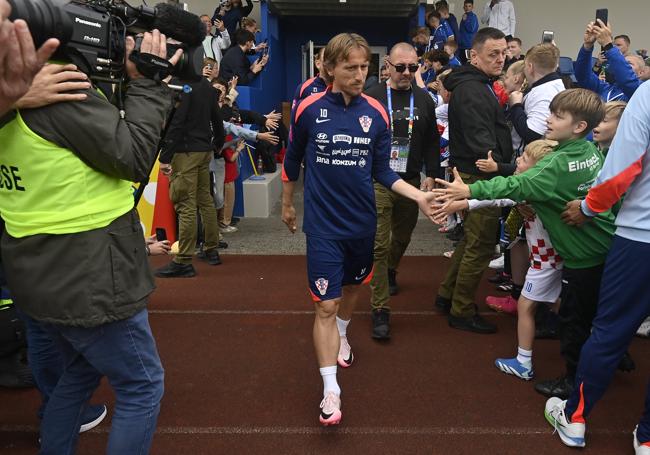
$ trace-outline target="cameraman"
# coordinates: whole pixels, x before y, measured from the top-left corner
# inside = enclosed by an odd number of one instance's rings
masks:
[[[51,396],[41,425],[42,445],[41,453],[61,455],[74,453],[80,425],[81,411],[104,375],[115,390],[116,402],[107,454],[147,453],[152,442],[163,392],[163,371],[148,320],[147,298],[154,288],[140,222],[133,205],[131,182],[143,179],[148,173],[155,154],[165,118],[171,107],[170,91],[165,84],[146,79],[128,58],[134,50],[135,42],[130,36],[126,43],[128,85],[124,102],[125,118],[97,91],[88,88],[86,100],[16,111],[0,130],[0,164],[11,170],[11,179],[5,177],[0,188],[0,213],[7,226],[2,238],[2,257],[9,287],[19,308],[54,340],[67,366]],[[144,34],[140,52],[166,58],[166,37],[155,30]],[[179,50],[170,61],[174,65],[180,58]]]
[[[32,38],[26,23],[20,19],[12,23],[8,20],[11,10],[10,4],[5,0],[0,0],[0,116],[4,115],[16,101],[26,93],[35,75],[56,49],[59,43],[56,39],[47,40],[38,51],[35,50]]]

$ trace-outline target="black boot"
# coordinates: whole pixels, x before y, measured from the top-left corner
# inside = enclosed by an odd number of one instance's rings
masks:
[[[565,375],[558,378],[545,381],[541,381],[535,384],[535,390],[539,393],[549,398],[552,397],[558,397],[564,400],[568,399],[573,391],[574,385],[574,380]]]
[[[487,321],[479,315],[477,314],[470,317],[459,317],[448,314],[448,322],[449,326],[456,329],[468,331],[481,334],[491,334],[497,332],[497,326]]]
[[[435,301],[435,308],[444,313],[445,314],[449,314],[452,304],[451,300],[443,297],[439,295],[437,295]]]
[[[389,267],[388,271],[388,275],[389,295],[392,296],[398,294],[399,290],[398,286],[396,282],[396,273],[397,273],[395,269],[390,269]]]
[[[205,252],[205,257],[207,261],[210,265],[219,265],[222,263],[220,257],[218,250],[215,247],[215,249],[208,251]]]
[[[390,311],[385,309],[378,309],[372,311],[372,321],[373,325],[372,338],[379,340],[386,340],[390,339]]]
[[[156,270],[155,272],[155,276],[163,278],[170,278],[179,277],[183,278],[188,277],[194,277],[196,274],[195,270],[192,264],[180,264],[172,260],[169,264]]]

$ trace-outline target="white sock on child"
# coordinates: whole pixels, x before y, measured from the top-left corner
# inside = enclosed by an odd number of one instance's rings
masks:
[[[522,364],[527,365],[531,365],[532,363],[532,350],[526,350],[520,347],[518,347],[517,361]]]
[[[337,366],[336,365],[332,366],[319,368],[320,373],[322,377],[324,386],[324,390],[323,395],[325,396],[329,392],[333,392],[338,395],[340,395],[341,391],[336,379],[337,371]]]
[[[350,320],[345,321],[347,320],[340,319],[337,315],[336,319],[339,335],[342,337],[346,337],[347,329],[348,324],[349,326]]]

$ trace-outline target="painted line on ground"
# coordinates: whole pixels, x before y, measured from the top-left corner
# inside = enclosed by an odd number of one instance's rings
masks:
[[[313,427],[241,426],[219,427],[209,427],[161,426],[156,429],[156,434],[179,435],[314,435],[328,433],[332,433],[357,436],[369,435],[412,436],[483,436],[487,435],[522,436],[552,434],[553,429],[548,427],[526,427],[522,428],[502,427],[351,427],[339,426],[335,428]],[[39,426],[29,425],[0,425],[0,433],[35,433],[39,431]],[[593,435],[620,436],[631,436],[631,431],[627,429],[590,429],[589,433]],[[107,434],[111,430],[107,425],[91,430],[91,433],[98,433]]]
[[[150,309],[148,314],[173,314],[182,315],[186,314],[191,315],[314,315],[314,310],[172,310]],[[446,317],[448,315],[433,311],[391,311],[391,315],[396,316],[442,316]],[[498,316],[503,314],[492,312],[479,312],[478,314],[482,316]],[[352,314],[359,315],[370,315],[371,311],[356,311]]]

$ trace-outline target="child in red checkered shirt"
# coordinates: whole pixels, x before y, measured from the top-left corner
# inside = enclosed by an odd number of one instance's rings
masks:
[[[530,266],[527,272],[524,285],[520,296],[512,312],[518,312],[518,352],[516,358],[498,358],[494,364],[502,371],[528,381],[533,378],[532,352],[535,330],[535,311],[538,303],[545,303],[553,306],[553,310],[557,311],[558,301],[561,291],[561,271],[563,267],[563,260],[554,249],[549,235],[538,216],[523,221],[529,250]],[[517,159],[517,167],[515,173],[521,173],[533,167],[542,157],[551,152],[557,143],[553,141],[539,140],[532,142],[526,147],[522,156]],[[436,216],[442,217],[450,213],[463,210],[473,210],[485,207],[499,207],[516,206],[515,202],[509,199],[500,199],[487,201],[467,200],[453,202],[441,208]]]

